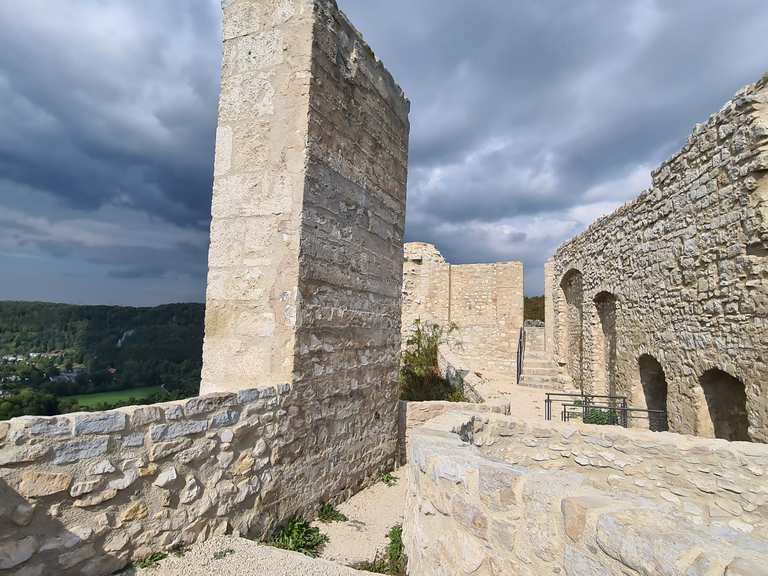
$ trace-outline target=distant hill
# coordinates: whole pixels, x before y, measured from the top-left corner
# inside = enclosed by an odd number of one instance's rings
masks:
[[[175,304],[149,308],[138,308],[111,306],[85,306],[32,302],[0,302],[0,367],[5,378],[6,393],[24,388],[61,398],[70,395],[161,386],[170,398],[194,395],[199,388],[205,309],[203,304]]]
[[[524,302],[524,316],[525,320],[538,320],[543,322],[545,319],[545,300],[544,296],[538,296],[534,297],[525,297]]]

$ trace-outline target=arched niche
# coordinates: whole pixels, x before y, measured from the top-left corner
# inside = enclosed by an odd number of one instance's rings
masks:
[[[648,354],[643,354],[638,360],[642,396],[641,401],[647,410],[660,412],[649,413],[648,422],[648,428],[653,431],[665,431],[669,429],[667,413],[667,407],[668,387],[664,370],[656,358]]]
[[[706,405],[701,414],[700,428],[705,432],[711,432],[714,437],[731,441],[750,441],[748,430],[749,426],[746,404],[747,403],[745,386],[742,381],[728,373],[719,369],[712,369],[703,373],[699,381]]]
[[[560,285],[565,305],[559,324],[562,328],[563,351],[565,356],[568,373],[572,379],[574,387],[583,390],[583,321],[584,282],[582,273],[576,269],[572,269],[563,276]]]
[[[602,291],[594,299],[598,321],[598,325],[594,339],[594,392],[613,396],[616,395],[616,370],[617,336],[616,320],[617,300],[613,293]]]

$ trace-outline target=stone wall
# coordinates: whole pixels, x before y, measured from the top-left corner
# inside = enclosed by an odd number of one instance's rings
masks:
[[[653,187],[611,215],[597,221],[586,232],[560,247],[548,266],[547,315],[555,321],[550,334],[553,356],[571,383],[595,394],[613,392],[628,396],[632,406],[667,409],[669,429],[677,432],[736,440],[768,441],[768,188],[768,81],[748,86],[704,124],[697,126],[685,147],[653,174]]]
[[[313,514],[321,502],[342,498],[347,494],[337,491],[338,486],[323,480],[322,471],[332,465],[314,454],[323,453],[325,439],[333,433],[332,413],[318,414],[314,421],[291,417],[302,411],[288,386],[210,395],[180,402],[104,412],[51,417],[23,417],[0,425],[0,574],[39,575],[104,575],[155,552],[183,546],[219,533],[235,532],[259,538],[288,516]]]
[[[54,418],[20,419],[0,424],[0,574],[107,574],[131,560],[228,530],[259,538],[292,516],[312,516],[322,502],[340,500],[369,485],[396,464],[398,436],[398,383],[404,218],[410,105],[395,82],[333,0],[228,0],[224,1],[224,52],[216,156],[201,397],[183,403]]]
[[[501,380],[514,381],[516,377],[517,354],[520,332],[524,320],[523,267],[519,262],[487,264],[453,265],[447,263],[437,249],[430,244],[407,243],[405,249],[402,320],[403,340],[407,339],[416,318],[446,326],[455,323],[458,329],[450,343],[451,352],[459,359],[462,368]]]
[[[541,428],[500,416],[481,417],[456,412],[439,417],[411,433],[410,480],[404,532],[410,572],[421,576],[442,575],[565,574],[569,576],[623,576],[627,574],[683,576],[700,575],[762,575],[768,561],[766,492],[757,478],[765,469],[768,447],[691,439],[675,460],[670,434],[615,432],[641,448],[644,455],[658,457],[658,466],[649,460],[650,473],[637,479],[648,483],[645,495],[604,482],[604,469],[622,476],[611,451],[604,448],[608,434],[593,426],[579,429],[563,426]],[[688,505],[666,500],[667,488],[699,491],[718,503],[720,494],[727,503],[735,501],[716,474],[732,465],[744,471],[751,466],[753,478],[727,487],[750,494],[763,502],[750,508],[763,522],[751,528],[743,520],[732,518],[715,504],[720,513],[710,516],[693,501]],[[712,467],[708,484],[698,488],[686,483],[684,474],[675,474],[674,465],[683,468]],[[540,460],[532,450],[538,453],[591,461],[561,468],[546,458]],[[657,494],[650,486],[669,481]],[[625,459],[636,446],[621,453]]]

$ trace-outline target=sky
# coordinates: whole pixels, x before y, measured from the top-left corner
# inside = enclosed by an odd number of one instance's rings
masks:
[[[650,186],[650,171],[685,142],[694,125],[718,110],[742,85],[755,81],[768,69],[768,2],[762,0],[574,0],[338,0],[340,4],[411,98],[411,139],[406,240],[433,242],[453,264],[521,259],[526,267],[526,292],[531,296],[543,292],[543,263],[561,243]],[[147,305],[204,300],[221,44],[220,0],[3,0],[0,4],[0,299],[38,300],[91,304]]]

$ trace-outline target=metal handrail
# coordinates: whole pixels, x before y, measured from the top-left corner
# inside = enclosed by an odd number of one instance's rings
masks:
[[[525,327],[521,327],[520,332],[517,356],[517,385],[521,384],[523,369],[523,365],[525,353],[525,346],[526,342],[525,337]]]

